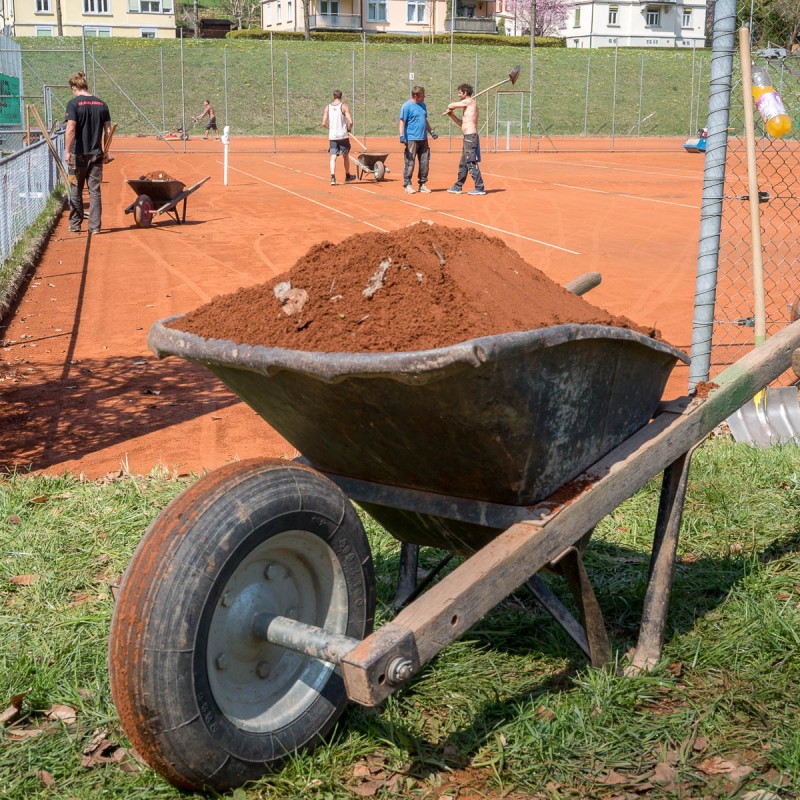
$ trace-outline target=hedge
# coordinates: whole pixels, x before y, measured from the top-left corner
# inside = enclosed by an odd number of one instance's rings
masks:
[[[366,41],[370,43],[385,43],[404,44],[415,39],[428,43],[449,45],[452,39],[453,43],[486,46],[508,46],[528,48],[530,44],[529,37],[511,37],[502,35],[461,33],[455,34],[437,34],[433,36],[393,33],[366,34]],[[228,33],[226,38],[234,39],[261,40],[273,38],[274,41],[289,40],[301,41],[306,38],[302,31],[269,31],[262,29],[253,28],[242,30],[234,30]],[[360,42],[363,36],[357,32],[339,32],[326,31],[310,33],[311,41],[342,42]],[[566,48],[565,39],[560,37],[535,37],[535,47]]]

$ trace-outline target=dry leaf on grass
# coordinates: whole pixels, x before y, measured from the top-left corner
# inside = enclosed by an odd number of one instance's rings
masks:
[[[10,698],[10,704],[0,715],[0,725],[16,722],[15,721],[20,718],[22,702],[28,690],[14,695]]]
[[[692,744],[692,747],[695,752],[701,752],[707,749],[709,744],[707,737],[703,736],[695,738]]]
[[[664,761],[656,764],[653,777],[652,779],[654,783],[667,784],[674,782],[675,772],[674,767]]]
[[[21,524],[22,520],[20,516],[16,515],[10,515],[7,519],[8,524],[17,525]]]
[[[753,767],[741,765],[734,761],[727,760],[719,756],[715,756],[702,761],[698,766],[699,770],[708,775],[725,775],[736,781],[741,780],[753,771]]]
[[[44,786],[51,789],[56,787],[56,782],[52,774],[44,770],[40,770],[36,772],[36,776],[42,784]]]
[[[750,791],[742,795],[741,800],[781,800],[780,796],[766,789],[760,789],[758,790]]]
[[[372,797],[384,786],[385,782],[382,780],[373,779],[364,782],[353,787],[350,789],[356,794],[363,797]]]
[[[41,504],[47,502],[49,496],[45,495],[39,495],[30,499],[28,502],[31,505]]]
[[[629,777],[612,769],[604,777],[600,779],[600,782],[607,785],[619,785],[626,784],[631,782]]]
[[[69,724],[77,721],[77,714],[74,708],[64,705],[54,704],[43,714],[48,721],[60,721]]]
[[[127,751],[119,746],[116,742],[108,738],[108,731],[96,731],[89,743],[83,750],[81,765],[88,768],[107,763],[119,763],[128,758]]]
[[[24,574],[10,577],[9,581],[14,584],[20,586],[29,586],[35,584],[40,580],[40,576],[35,574]]]

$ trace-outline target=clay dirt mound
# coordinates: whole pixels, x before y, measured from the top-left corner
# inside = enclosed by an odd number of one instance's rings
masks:
[[[388,352],[432,349],[487,335],[542,328],[565,323],[596,324],[627,328],[655,337],[658,333],[600,309],[556,284],[499,239],[471,229],[452,228],[423,222],[389,233],[369,233],[352,236],[339,243],[324,242],[312,247],[289,271],[268,282],[222,296],[172,322],[169,326],[207,338],[231,340],[236,343],[323,352]]]

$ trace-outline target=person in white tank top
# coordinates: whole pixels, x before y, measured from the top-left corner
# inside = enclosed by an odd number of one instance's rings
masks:
[[[339,88],[333,91],[333,101],[325,106],[322,122],[323,126],[328,129],[329,137],[330,169],[330,184],[336,186],[335,171],[336,157],[342,155],[345,169],[345,184],[355,180],[355,175],[350,174],[350,162],[349,153],[351,148],[349,134],[353,126],[353,121],[348,105],[342,102],[342,92]]]

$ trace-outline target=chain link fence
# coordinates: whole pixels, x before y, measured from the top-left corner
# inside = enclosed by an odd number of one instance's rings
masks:
[[[525,151],[539,149],[548,137],[572,137],[568,142],[546,142],[549,149],[614,148],[623,137],[694,136],[707,106],[710,53],[701,49],[639,50],[613,48],[589,50],[428,44],[414,40],[408,44],[330,43],[274,40],[252,41],[177,40],[173,42],[85,40],[66,38],[44,42],[40,39],[22,40],[27,102],[43,102],[52,91],[53,115],[61,118],[70,95],[65,85],[70,73],[84,68],[92,90],[109,103],[120,134],[150,136],[180,129],[189,130],[206,97],[210,99],[221,124],[229,124],[233,135],[266,137],[264,149],[278,150],[281,136],[322,137],[321,116],[333,88],[341,88],[354,113],[357,137],[396,135],[398,111],[415,83],[425,85],[430,117],[441,133],[454,136],[460,148],[459,130],[439,116],[462,82],[472,83],[477,92],[504,79],[518,63],[523,69],[515,88],[526,92],[522,122]],[[507,121],[496,117],[494,93],[481,98],[482,131],[488,150]]]
[[[769,337],[797,318],[800,307],[800,112],[800,3],[778,5],[759,14],[751,0],[736,0],[736,27],[745,25],[751,30],[751,52],[753,65],[766,68],[787,109],[792,124],[791,133],[776,140],[767,134],[759,114],[755,112],[756,162],[765,294],[766,332]],[[753,102],[742,90],[738,32],[734,39],[725,174],[720,229],[715,306],[710,365],[710,378],[743,356],[754,346],[755,309],[752,244],[745,132],[744,104]],[[788,371],[778,383],[788,385],[798,380]]]
[[[0,262],[5,261],[15,246],[39,215],[57,184],[59,179],[56,166],[45,141],[42,140],[0,159],[0,187],[2,191],[3,202],[0,206]],[[63,132],[53,136],[53,143],[63,158],[64,148]]]

